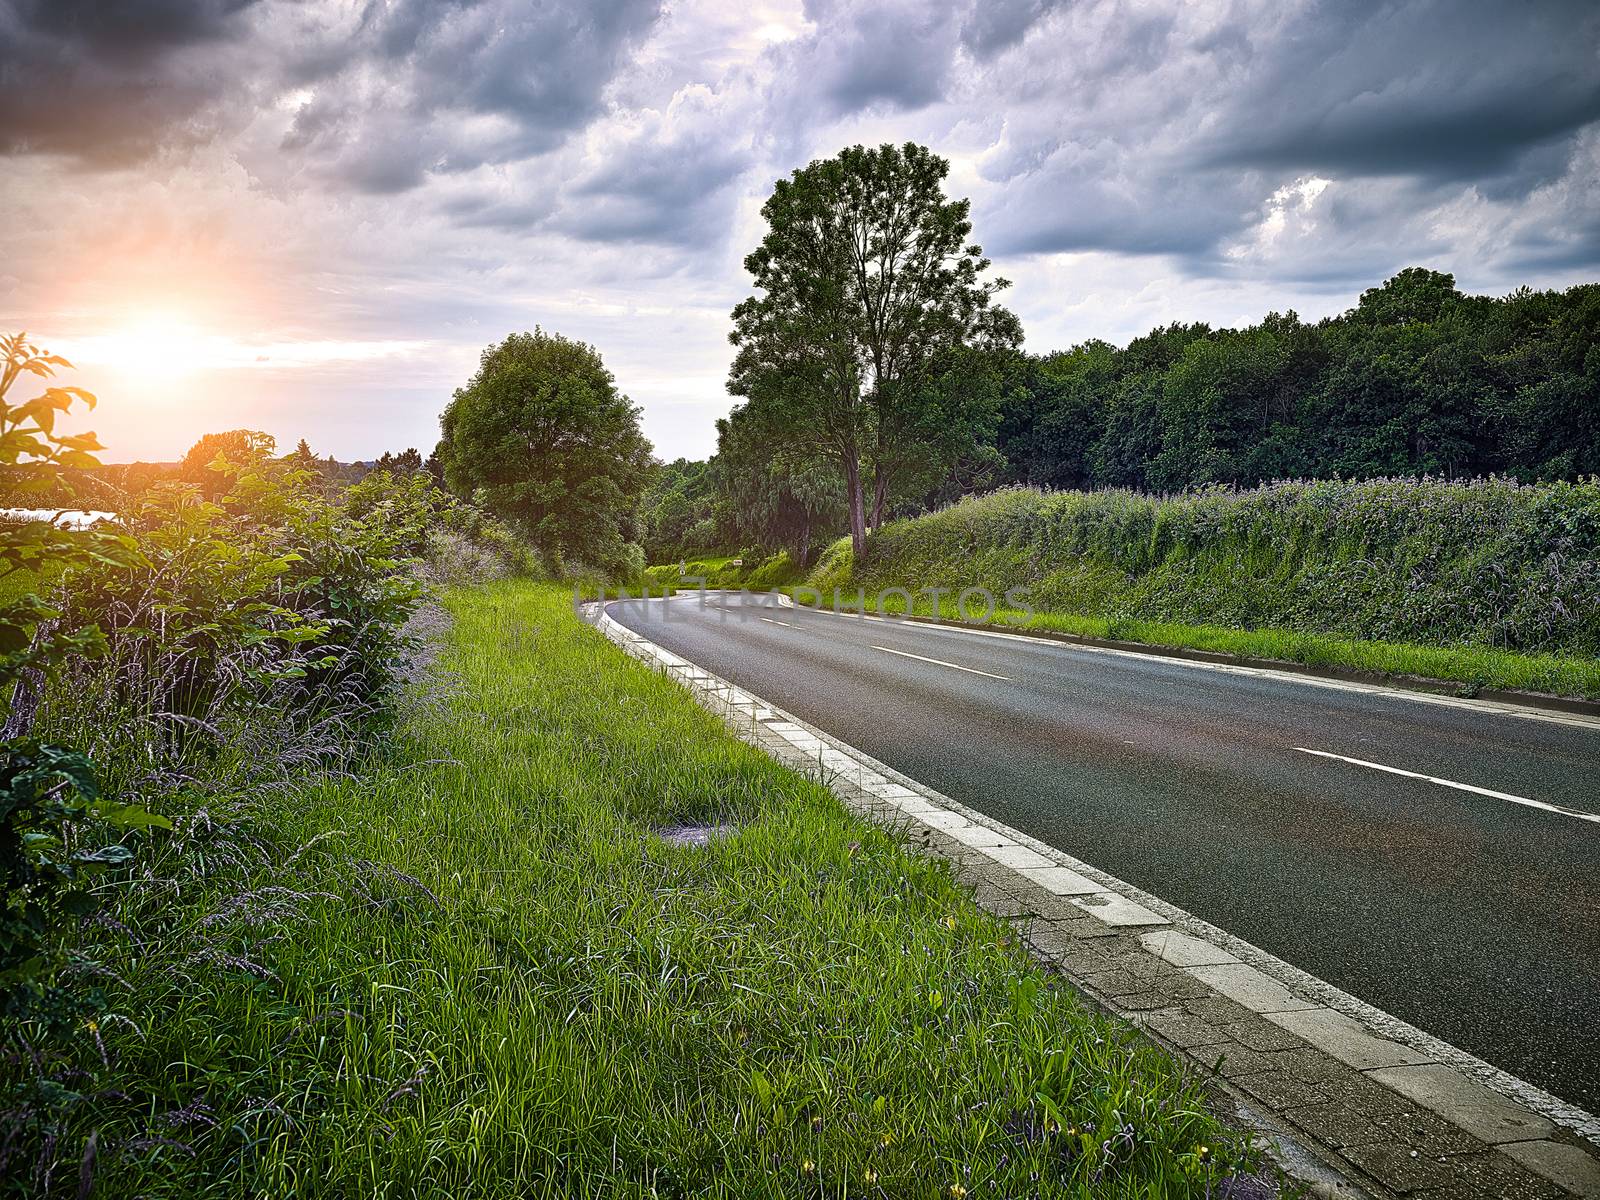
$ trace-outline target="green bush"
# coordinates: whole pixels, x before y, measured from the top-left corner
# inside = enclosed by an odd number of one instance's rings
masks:
[[[1219,488],[1161,499],[1128,491],[1048,493],[1031,489],[1005,489],[916,519],[891,523],[872,535],[866,561],[852,568],[838,546],[826,553],[807,581],[815,587],[982,586],[997,594],[1026,586],[1034,609],[1120,620],[1173,622],[1247,629],[1272,628],[1361,639],[1587,656],[1600,655],[1600,481],[1529,485],[1493,478],[1461,482],[1397,479],[1276,483],[1240,492]]]
[[[37,710],[50,677],[73,655],[93,654],[103,646],[101,631],[95,621],[64,625],[62,608],[38,592],[68,572],[96,563],[114,564],[126,557],[125,541],[100,530],[66,530],[50,520],[0,521],[0,575],[15,579],[0,610],[0,693],[6,701],[4,741],[0,743],[0,1010],[10,1028],[30,1021],[49,1034],[98,1004],[94,990],[75,992],[59,987],[54,977],[64,958],[53,940],[63,926],[92,912],[97,904],[84,885],[88,878],[128,861],[132,851],[108,836],[165,822],[135,806],[104,800],[92,763],[79,747],[32,738]],[[57,434],[54,419],[80,403],[93,408],[95,397],[80,388],[48,386],[37,397],[13,405],[11,389],[25,375],[48,381],[66,361],[38,350],[22,334],[0,338],[0,470],[12,494],[60,493],[62,473],[97,466],[92,452],[100,448],[93,434]]]
[[[423,560],[434,580],[449,585],[545,573],[536,552],[507,525],[477,506],[443,491],[428,474],[379,470],[373,471],[345,490],[340,504],[348,514],[360,520],[368,535],[388,539],[392,554]]]

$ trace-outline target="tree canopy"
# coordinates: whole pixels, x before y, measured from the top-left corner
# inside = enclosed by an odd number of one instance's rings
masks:
[[[478,371],[464,388],[458,389],[441,417],[442,437],[436,453],[452,491],[478,497],[491,512],[513,524],[554,564],[573,559],[611,569],[626,559],[625,545],[635,536],[635,511],[651,470],[650,446],[639,429],[637,408],[620,391],[593,346],[535,328],[535,332],[514,334],[484,350]]]
[[[951,395],[928,387],[930,370],[940,355],[973,344],[1001,350],[1021,341],[1017,318],[991,302],[1006,281],[984,278],[990,264],[970,238],[969,203],[943,195],[948,163],[923,146],[849,147],[832,159],[815,161],[778,182],[762,210],[768,233],[744,262],[759,292],[734,308],[732,340],[737,349],[728,384],[770,432],[774,451],[806,464],[829,459],[841,477],[853,542],[861,549],[869,519],[863,470],[870,476],[871,522],[881,522],[895,488],[935,456],[951,457],[950,427],[968,412],[964,405],[940,406]]]
[[[1506,475],[1523,481],[1573,479],[1600,474],[1600,283],[1542,292],[1521,289],[1501,298],[1463,294],[1450,274],[1411,267],[1361,294],[1349,311],[1313,324],[1287,312],[1233,330],[1178,323],[1156,328],[1120,347],[1096,338],[1051,354],[1026,354],[996,338],[933,352],[901,394],[919,427],[909,468],[899,476],[874,520],[916,513],[1012,481],[1061,489],[1124,487],[1163,494],[1216,484],[1245,487],[1278,478]],[[737,514],[772,513],[778,498],[821,471],[834,487],[835,502],[818,506],[804,527],[810,544],[850,529],[838,454],[821,430],[800,423],[825,405],[782,390],[799,384],[764,366],[752,375],[748,401],[719,426],[719,453],[707,464],[677,463],[678,475],[699,481],[679,496],[681,526],[698,532],[683,545],[697,552],[738,548],[795,549],[794,523]],[[870,477],[878,418],[870,385],[860,394],[858,460]]]
[[[1538,294],[1524,289],[1502,298],[1462,294],[1449,274],[1414,267],[1363,293],[1354,309],[1311,325],[1291,311],[1234,330],[1174,325],[1152,331],[1120,350],[1098,340],[1015,364],[1016,385],[1005,400],[998,443],[1011,480],[1063,488],[1123,486],[1154,492],[1175,492],[1207,484],[1251,485],[1273,479],[1423,475],[1454,477],[1503,474],[1526,480],[1569,479],[1600,472],[1600,284]]]

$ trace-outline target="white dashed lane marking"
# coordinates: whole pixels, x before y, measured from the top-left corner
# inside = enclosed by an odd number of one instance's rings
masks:
[[[1004,681],[1014,681],[1009,677],[989,672],[938,659],[926,657],[919,655],[886,647],[873,645],[874,649],[903,657]]]
[[[1418,779],[1435,784],[1585,821],[1600,824],[1600,814],[1570,809],[1542,801],[1374,762],[1325,751],[1296,746],[1296,751],[1409,778]]]

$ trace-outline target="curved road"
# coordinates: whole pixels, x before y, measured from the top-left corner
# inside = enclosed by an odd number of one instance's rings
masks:
[[[1443,1039],[1590,1111],[1600,1111],[1600,720],[1533,718],[1138,655],[1054,643],[686,594],[669,601],[613,602],[608,611],[622,624],[927,784],[1176,905]]]

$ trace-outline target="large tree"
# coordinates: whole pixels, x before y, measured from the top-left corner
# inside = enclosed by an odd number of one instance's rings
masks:
[[[962,442],[946,436],[950,417],[931,403],[941,392],[927,386],[929,368],[941,355],[962,345],[1011,346],[1021,339],[1016,317],[991,303],[1005,280],[983,278],[990,263],[970,241],[969,203],[944,197],[947,162],[922,146],[851,147],[832,159],[815,161],[778,183],[762,210],[769,231],[745,263],[760,293],[735,307],[732,340],[738,349],[729,385],[792,445],[825,454],[836,463],[844,481],[852,540],[858,554],[863,550],[868,519],[863,465],[870,477],[872,524],[881,523],[892,490],[910,474],[926,468],[929,456]]]
[[[532,333],[513,334],[484,350],[478,371],[466,386],[457,390],[441,418],[443,437],[436,452],[451,490],[479,497],[492,512],[515,525],[554,563],[573,558],[608,569],[621,563],[625,543],[633,536],[636,507],[651,470],[650,445],[638,427],[639,410],[619,390],[594,347],[537,329]]]

